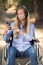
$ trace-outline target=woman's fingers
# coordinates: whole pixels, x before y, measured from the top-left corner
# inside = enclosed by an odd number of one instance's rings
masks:
[[[6,25],[4,29],[5,29],[6,32],[10,29],[10,28],[11,27]]]
[[[17,28],[13,30],[16,32],[19,32],[19,28]]]
[[[15,25],[13,29],[15,30],[18,29],[17,25],[16,27]]]

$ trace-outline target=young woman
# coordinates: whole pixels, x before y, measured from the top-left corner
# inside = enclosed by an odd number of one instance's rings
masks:
[[[28,14],[29,15],[27,10],[25,6],[19,6],[16,11],[17,16],[16,19],[13,29],[13,36],[12,47],[10,47],[9,52],[9,58],[8,65],[15,65],[15,60],[16,56],[19,56],[24,57],[22,56],[26,57],[24,56],[30,56],[31,64],[32,65],[37,65],[37,59],[36,52],[33,46],[32,46],[30,41],[31,41],[34,36],[35,33],[34,28],[35,28],[33,24],[31,23],[30,22],[28,18]],[[12,30],[8,31],[8,28],[6,33],[5,31],[4,38],[5,36],[5,41],[9,42],[10,36],[12,32]],[[6,32],[6,29],[5,30]]]

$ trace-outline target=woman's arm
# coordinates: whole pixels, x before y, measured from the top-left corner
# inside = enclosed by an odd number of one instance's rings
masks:
[[[5,43],[9,43],[11,39],[11,34],[13,34],[13,32],[14,31],[10,30],[5,34],[7,35],[3,35],[3,40],[7,42]]]
[[[33,38],[35,34],[35,26],[32,24],[31,23],[30,29],[30,33],[28,34],[20,30],[20,34],[22,34],[26,40],[31,41]]]

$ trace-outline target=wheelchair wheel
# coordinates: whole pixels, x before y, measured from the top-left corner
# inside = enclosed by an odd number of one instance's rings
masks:
[[[8,65],[8,60],[6,56],[5,55],[6,51],[6,47],[4,47],[2,53],[2,65]]]

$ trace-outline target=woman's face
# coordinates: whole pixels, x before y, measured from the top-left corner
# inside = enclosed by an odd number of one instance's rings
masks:
[[[23,21],[25,18],[25,14],[23,9],[19,9],[17,12],[18,19],[21,21]]]

